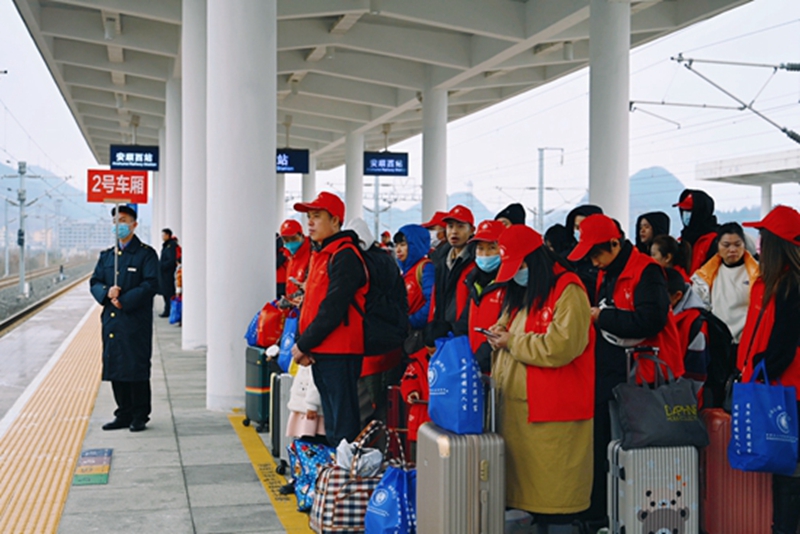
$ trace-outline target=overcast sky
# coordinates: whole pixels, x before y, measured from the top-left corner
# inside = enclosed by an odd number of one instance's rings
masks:
[[[492,209],[501,209],[513,196],[532,206],[536,203],[536,192],[521,189],[536,184],[538,170],[537,147],[562,147],[566,150],[563,165],[554,151],[546,160],[547,185],[560,188],[546,194],[547,210],[566,207],[580,198],[588,186],[588,68],[448,125],[448,193],[471,190]],[[631,51],[631,99],[723,105],[736,104],[669,57],[681,53],[688,57],[773,64],[800,61],[800,0],[758,0],[710,20]],[[0,0],[0,70],[10,71],[0,77],[0,161],[24,160],[47,168],[59,175],[72,175],[74,186],[85,188],[85,170],[97,165],[37,50],[10,0]],[[755,188],[703,183],[695,180],[696,164],[742,156],[800,149],[781,132],[748,112],[694,109],[663,106],[641,106],[667,120],[636,111],[631,114],[630,174],[646,167],[663,166],[688,186],[704,188],[717,199],[718,206],[724,209],[759,205],[759,191]],[[753,105],[781,125],[800,132],[800,73],[743,67],[696,65],[698,69],[746,101],[752,100],[772,77]],[[391,148],[410,152],[410,178],[393,180],[398,194],[419,193],[421,169],[421,144],[418,136]],[[800,207],[800,185],[790,184],[775,187],[774,201]],[[318,173],[318,188],[343,187],[343,169]],[[300,177],[288,176],[287,193],[300,192]]]

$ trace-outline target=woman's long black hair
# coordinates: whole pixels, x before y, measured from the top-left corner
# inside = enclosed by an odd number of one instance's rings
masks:
[[[543,245],[525,257],[523,261],[527,266],[529,273],[528,287],[523,287],[512,280],[508,283],[506,295],[503,306],[503,313],[515,312],[523,307],[528,310],[542,306],[555,286],[558,277],[554,271],[554,266],[558,264],[568,271],[574,270],[568,262]]]

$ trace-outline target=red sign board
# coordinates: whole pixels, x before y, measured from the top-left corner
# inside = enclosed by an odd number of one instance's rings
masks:
[[[147,184],[148,172],[139,170],[88,170],[87,202],[104,202],[146,204],[148,199],[148,193]]]

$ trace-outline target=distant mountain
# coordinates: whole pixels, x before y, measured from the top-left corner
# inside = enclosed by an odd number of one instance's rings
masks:
[[[381,231],[388,230],[393,233],[406,224],[420,224],[422,222],[422,214],[421,203],[418,203],[405,210],[394,208],[380,214],[380,223]],[[477,225],[481,221],[488,219],[493,219],[495,214],[491,211],[478,199],[468,192],[458,192],[448,196],[447,208],[460,204],[469,208],[473,213]],[[374,224],[374,219],[373,215],[365,210],[364,217],[365,221],[369,224],[371,230]]]

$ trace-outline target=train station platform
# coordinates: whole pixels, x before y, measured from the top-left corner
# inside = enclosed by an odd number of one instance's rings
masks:
[[[277,488],[285,481],[274,472],[274,463],[263,441],[268,438],[241,424],[244,415],[212,412],[205,409],[205,353],[180,350],[180,329],[161,318],[155,317],[152,379],[153,411],[146,431],[135,433],[124,430],[102,431],[102,425],[113,418],[115,405],[109,383],[100,382],[101,361],[100,310],[88,296],[88,287],[81,285],[0,339],[0,360],[36,360],[38,367],[27,369],[28,383],[13,405],[7,407],[14,390],[3,386],[0,427],[0,532],[57,532],[65,534],[96,532],[232,533],[309,532],[306,515],[296,512],[294,498],[277,495]],[[77,467],[81,452],[111,449],[110,469],[106,484],[76,485],[75,474],[102,473],[103,466]],[[21,378],[14,387],[21,391]],[[49,359],[41,357],[50,348]],[[37,335],[47,342],[35,342]]]

